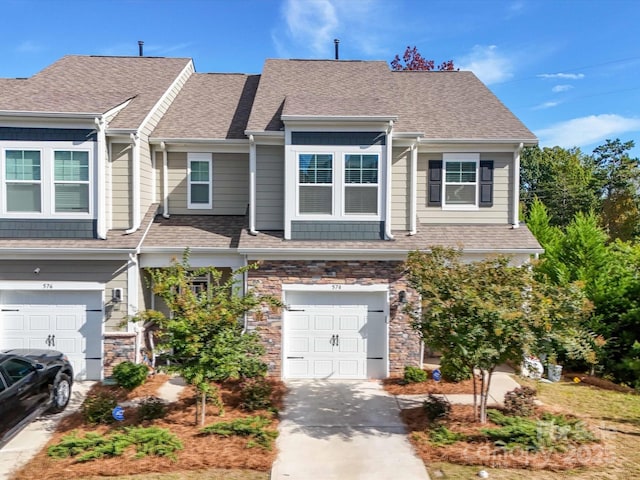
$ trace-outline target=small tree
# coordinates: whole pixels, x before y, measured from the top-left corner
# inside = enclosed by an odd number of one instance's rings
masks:
[[[589,309],[579,289],[550,288],[535,281],[530,268],[509,266],[509,257],[499,256],[476,262],[463,262],[459,251],[434,247],[430,253],[416,251],[409,254],[406,264],[409,283],[421,296],[421,308],[409,305],[408,309],[414,320],[414,327],[421,332],[425,342],[450,358],[456,358],[470,369],[480,371],[480,388],[474,375],[474,411],[477,419],[486,423],[487,399],[493,373],[497,366],[507,361],[521,362],[523,354],[535,349],[541,339],[550,333],[572,327]]]
[[[434,60],[427,60],[418,52],[416,45],[413,48],[408,45],[401,59],[399,55],[396,55],[390,63],[393,71],[431,71],[435,69],[435,64]],[[453,60],[447,60],[438,65],[437,70],[442,71],[449,71],[456,70]]]
[[[256,263],[236,270],[226,279],[221,271],[213,267],[191,269],[188,261],[189,253],[187,249],[181,262],[175,261],[167,268],[150,268],[146,270],[149,275],[153,293],[163,299],[171,314],[167,316],[160,312],[152,310],[143,311],[133,320],[156,324],[162,335],[158,348],[169,351],[167,370],[178,373],[190,384],[195,386],[198,396],[196,400],[200,405],[200,423],[204,425],[206,400],[212,392],[211,382],[217,382],[229,379],[248,378],[266,374],[266,364],[261,360],[264,350],[255,334],[243,333],[239,321],[243,316],[263,303],[278,305],[277,301],[269,297],[258,297],[251,292],[241,293],[236,281],[248,270],[257,268]],[[208,289],[199,291],[192,288],[195,280],[204,276],[209,278]]]

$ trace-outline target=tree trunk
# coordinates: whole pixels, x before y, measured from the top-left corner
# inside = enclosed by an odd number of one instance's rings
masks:
[[[480,369],[481,380],[480,395],[480,404],[479,419],[480,423],[486,423],[485,407],[484,409],[485,401],[485,373],[484,369]]]
[[[477,392],[477,386],[475,373],[473,367],[471,367],[473,386],[473,404],[474,420],[478,420],[478,411]]]
[[[200,425],[202,428],[205,424],[206,401],[206,399],[207,393],[204,391],[202,392],[201,393],[201,398]]]
[[[487,423],[487,409],[488,395],[490,387],[492,375],[493,373],[493,369],[485,372],[484,370],[482,371],[483,379],[483,392],[481,396],[481,404],[480,423]],[[487,376],[486,383],[484,379],[486,373]]]

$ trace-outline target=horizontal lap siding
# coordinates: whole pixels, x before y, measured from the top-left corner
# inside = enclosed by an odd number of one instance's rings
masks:
[[[410,150],[405,148],[393,148],[392,172],[391,225],[393,230],[405,230],[409,228],[409,212],[410,190],[410,176],[409,172],[410,158]]]
[[[169,152],[168,157],[169,189],[169,214],[214,215],[244,215],[247,211],[249,187],[249,162],[247,154],[213,153],[213,209],[188,209],[187,153],[181,152]]]
[[[257,146],[256,202],[256,228],[266,230],[280,230],[284,229],[284,151],[283,147],[277,146]]]
[[[118,229],[129,228],[131,225],[131,179],[132,148],[130,144],[113,144],[112,149],[111,168],[112,228]]]
[[[511,217],[512,194],[510,184],[513,157],[512,153],[482,153],[479,160],[494,160],[493,206],[470,211],[444,210],[440,207],[427,207],[428,160],[442,160],[442,154],[418,154],[418,187],[417,210],[420,223],[447,224],[471,223],[476,224],[507,224]]]

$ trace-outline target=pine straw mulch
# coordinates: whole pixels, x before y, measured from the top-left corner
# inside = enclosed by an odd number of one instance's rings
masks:
[[[612,449],[608,448],[603,437],[596,443],[577,445],[563,453],[544,451],[534,453],[521,450],[506,451],[495,446],[479,432],[481,428],[498,427],[489,420],[484,425],[474,420],[473,407],[469,405],[452,405],[449,418],[438,423],[452,431],[475,437],[467,441],[462,441],[446,446],[433,446],[429,440],[428,432],[431,427],[421,407],[402,410],[401,415],[410,433],[410,439],[418,454],[426,464],[433,462],[446,462],[464,465],[475,465],[496,468],[509,468],[560,471],[586,467],[602,466],[614,460]],[[539,407],[536,415],[541,415],[544,411]],[[566,413],[553,409],[553,413]]]
[[[562,376],[567,381],[575,381],[575,378],[578,378],[580,383],[587,385],[595,386],[602,389],[614,391],[622,393],[638,394],[638,391],[628,386],[618,384],[612,381],[595,376],[577,373],[568,373]]]
[[[214,435],[199,436],[200,428],[195,425],[195,399],[193,387],[186,386],[178,402],[168,405],[168,412],[165,418],[140,424],[142,426],[156,426],[167,429],[181,439],[184,449],[177,452],[177,462],[163,457],[150,456],[136,459],[133,451],[120,457],[105,458],[77,464],[73,459],[53,459],[47,456],[47,448],[56,443],[65,435],[75,430],[82,434],[89,432],[107,434],[120,427],[136,425],[134,412],[125,407],[125,420],[110,426],[93,426],[85,424],[79,411],[62,419],[49,443],[24,467],[15,474],[14,480],[49,480],[70,479],[93,476],[109,476],[130,475],[142,473],[201,470],[212,468],[269,471],[276,456],[275,446],[271,451],[256,447],[247,449],[247,438],[235,436],[225,438]],[[206,425],[259,414],[268,415],[265,411],[247,412],[239,408],[240,399],[238,382],[230,382],[219,387],[225,408],[223,417],[218,416],[218,409],[209,402],[207,409]],[[159,378],[155,388],[148,383],[128,395],[118,387],[98,384],[93,387],[91,393],[108,390],[124,396],[122,400],[153,395],[162,383]],[[286,389],[281,381],[271,380],[274,388],[273,405],[281,410]],[[278,421],[275,417],[270,428],[277,429]]]
[[[393,395],[435,394],[473,394],[473,380],[471,379],[459,382],[451,382],[444,380],[437,382],[433,380],[432,370],[425,369],[428,375],[428,380],[424,382],[403,384],[403,377],[392,377],[382,380],[383,388],[389,393]]]

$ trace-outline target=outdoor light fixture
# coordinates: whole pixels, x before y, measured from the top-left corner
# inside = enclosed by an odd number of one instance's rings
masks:
[[[407,301],[406,291],[402,290],[398,292],[398,300],[400,304],[404,304],[408,302]]]
[[[122,300],[123,295],[123,291],[122,288],[114,288],[112,292],[112,299],[113,303],[120,303]]]

